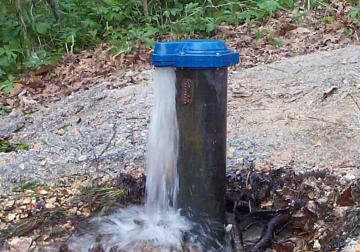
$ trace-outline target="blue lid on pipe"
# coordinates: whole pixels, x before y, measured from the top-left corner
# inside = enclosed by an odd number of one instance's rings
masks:
[[[197,40],[186,40],[167,42],[157,42],[151,57],[152,64],[157,67],[195,68],[193,69],[209,68],[218,68],[227,67],[239,63],[239,53],[228,48],[223,41],[217,40],[206,40],[201,39]]]

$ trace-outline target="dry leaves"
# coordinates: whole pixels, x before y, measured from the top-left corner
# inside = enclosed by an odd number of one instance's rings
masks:
[[[144,66],[145,62],[148,62],[149,50],[141,46],[133,52],[125,55],[121,54],[116,57],[106,53],[111,46],[104,44],[99,44],[96,48],[82,52],[76,55],[72,54],[64,55],[61,63],[57,66],[42,65],[38,70],[24,73],[18,81],[14,88],[8,96],[0,94],[0,105],[14,107],[20,107],[24,109],[28,108],[37,103],[44,103],[58,100],[65,96],[77,91],[87,89],[93,85],[105,80],[109,81],[114,80],[118,80],[125,76],[121,75],[121,68],[136,68],[140,65]],[[136,82],[129,77],[126,82],[128,85]]]
[[[83,177],[74,178],[70,187],[52,187],[44,185],[30,184],[18,191],[15,195],[0,199],[0,250],[2,249],[1,242],[6,241],[5,246],[12,251],[16,251],[15,247],[24,245],[23,239],[28,241],[26,237],[36,237],[36,243],[43,245],[52,244],[55,242],[60,242],[71,233],[79,222],[90,216],[95,212],[105,212],[117,204],[127,204],[138,202],[143,197],[144,191],[144,176],[134,177],[123,173],[118,179],[103,181],[104,182],[90,181]]]
[[[279,12],[277,16],[264,24],[244,24],[237,27],[222,25],[217,28],[217,33],[213,38],[223,39],[226,35],[226,43],[231,47],[239,51],[241,56],[241,66],[247,68],[260,64],[269,63],[286,57],[313,52],[319,50],[329,50],[342,47],[351,43],[359,43],[358,31],[360,26],[348,19],[347,14],[351,10],[351,5],[345,2],[333,2],[328,5],[321,5],[316,12],[297,18],[295,13],[284,11]],[[108,54],[110,47],[105,44],[101,44],[95,48],[76,55],[65,55],[61,63],[57,66],[45,65],[36,71],[28,72],[22,76],[9,96],[0,95],[0,105],[14,107],[28,108],[37,103],[41,103],[57,100],[74,92],[88,88],[103,80],[118,80],[123,77],[120,73],[120,69],[148,68],[151,50],[146,48],[141,44],[137,43],[136,48],[132,53],[112,55]],[[172,40],[174,36],[163,36],[160,40]],[[327,23],[322,21],[322,17],[330,17],[331,22]],[[252,95],[240,93],[240,97]],[[129,79],[130,84],[137,82]],[[120,88],[127,85],[121,85],[114,88]],[[190,37],[184,34],[183,38]],[[201,37],[200,34],[193,37]]]

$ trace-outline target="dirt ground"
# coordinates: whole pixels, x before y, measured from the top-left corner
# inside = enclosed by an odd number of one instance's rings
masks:
[[[228,105],[228,168],[239,167],[253,160],[256,169],[263,170],[289,165],[299,170],[307,170],[327,168],[350,179],[358,177],[360,173],[360,156],[359,152],[360,140],[360,46],[350,46],[343,49],[294,57],[273,64],[263,65],[244,70],[240,67],[230,69],[229,80]],[[152,100],[151,79],[152,69],[137,70],[119,73],[119,78],[100,83],[86,90],[75,93],[57,102],[51,103],[45,106],[37,104],[26,113],[18,111],[0,119],[0,134],[3,138],[10,137],[12,142],[19,142],[29,144],[28,150],[0,154],[0,194],[8,194],[16,186],[30,181],[67,184],[67,178],[83,174],[91,176],[116,176],[120,171],[129,170],[141,171],[144,166],[147,130]]]
[[[319,169],[326,168],[342,173],[347,173],[356,176],[360,176],[360,155],[359,151],[360,141],[360,59],[360,47],[355,46],[329,52],[319,53],[291,58],[273,64],[260,66],[243,71],[241,70],[232,71],[230,77],[228,130],[229,128],[229,146],[230,150],[229,165],[237,166],[236,159],[246,156],[255,158],[257,168],[261,169],[274,166],[292,165],[298,169]]]
[[[294,57],[277,62],[245,69],[240,66],[229,69],[228,107],[228,134],[227,163],[229,170],[253,167],[261,172],[284,167],[290,167],[298,172],[323,170],[327,169],[337,176],[344,188],[360,176],[360,46],[349,46],[342,49]],[[0,194],[6,199],[2,210],[7,211],[5,223],[0,222],[0,228],[4,228],[9,224],[21,220],[21,214],[17,215],[14,206],[19,201],[5,198],[25,185],[43,183],[60,187],[57,198],[62,200],[63,189],[77,181],[77,177],[100,178],[104,181],[117,176],[122,172],[139,175],[143,172],[146,149],[147,128],[149,123],[152,98],[151,77],[154,69],[149,68],[121,71],[118,75],[52,103],[44,104],[28,104],[25,111],[13,111],[10,115],[0,118],[0,139],[8,139],[12,143],[29,145],[27,150],[12,151],[8,153],[0,153]],[[48,187],[42,187],[37,193],[45,199],[45,210],[56,205]],[[343,251],[352,251],[359,246],[356,238],[348,241],[349,246]],[[20,244],[25,240],[30,244],[32,240],[25,237],[20,239]],[[64,205],[69,204],[64,197]],[[23,204],[28,198],[20,200]],[[76,215],[79,208],[75,207]]]

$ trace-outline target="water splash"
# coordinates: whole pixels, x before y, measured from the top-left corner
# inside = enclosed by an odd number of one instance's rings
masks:
[[[161,214],[155,214],[149,215],[143,206],[134,206],[126,209],[121,209],[111,215],[107,216],[93,218],[90,222],[92,232],[88,231],[83,235],[72,238],[69,246],[71,250],[84,252],[93,251],[103,251],[107,252],[114,251],[126,251],[130,252],[147,251],[173,251],[182,251],[183,243],[183,234],[191,229],[189,222],[176,211],[173,208]]]
[[[154,106],[150,125],[146,164],[147,181],[146,186],[146,201],[145,206],[135,206],[125,209],[121,209],[111,215],[93,218],[90,222],[90,229],[86,230],[85,234],[72,237],[68,242],[70,250],[85,252],[101,248],[101,251],[169,251],[183,251],[184,234],[190,232],[192,224],[176,210],[176,201],[179,185],[176,166],[178,154],[178,129],[176,113],[176,102],[175,71],[171,68],[160,68],[155,70],[154,79]]]

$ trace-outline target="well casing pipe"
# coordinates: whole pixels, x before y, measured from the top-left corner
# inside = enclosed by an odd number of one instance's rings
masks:
[[[193,234],[199,237],[205,249],[218,251],[223,250],[225,231],[224,226],[225,222],[226,160],[226,121],[227,99],[227,67],[239,63],[239,54],[228,49],[222,40],[186,40],[170,42],[160,42],[156,44],[152,57],[152,63],[157,67],[176,67],[176,107],[179,132],[179,149],[177,167],[179,178],[179,193],[176,207],[180,209],[182,214],[186,216],[194,223]]]

